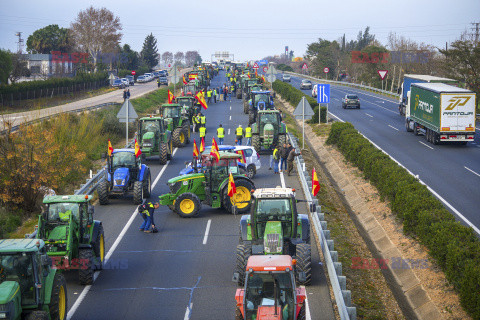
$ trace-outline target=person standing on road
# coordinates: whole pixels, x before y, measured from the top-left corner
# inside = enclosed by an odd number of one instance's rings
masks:
[[[197,115],[194,115],[192,119],[193,127],[193,132],[197,132],[197,128],[199,127],[200,122],[200,118],[199,114],[195,114]]]
[[[217,101],[217,91],[215,87],[213,90],[213,98],[215,104]]]
[[[245,129],[245,133],[246,143],[247,146],[251,146],[252,132],[252,128],[249,126],[248,125]]]
[[[207,94],[207,104],[210,103],[211,103],[212,94],[212,90],[210,89],[208,89]]]
[[[206,134],[206,127],[201,126],[199,129],[199,134],[200,140],[203,136],[204,138]]]
[[[155,230],[156,230],[155,225],[153,218],[153,216],[155,209],[159,208],[159,203],[152,204],[151,202],[146,202],[148,203],[143,204],[138,207],[138,211],[144,220],[139,230],[144,232],[146,233],[150,233]],[[150,227],[152,227],[152,230],[150,230]]]
[[[199,113],[200,117],[200,127],[206,127],[206,117],[201,113]]]
[[[274,169],[274,174],[279,174],[279,169],[280,151],[280,145],[277,145],[274,150],[272,154],[273,160],[274,162],[274,166],[273,171]]]
[[[223,145],[224,141],[225,130],[222,126],[222,124],[219,124],[219,127],[217,129],[217,135],[219,142],[220,145]]]
[[[297,153],[296,154],[295,149],[296,148],[292,147],[288,155],[287,160],[287,172],[289,177],[293,169],[293,162],[296,156],[300,155],[301,153],[302,152]]]
[[[288,144],[284,143],[281,150],[280,151],[280,172],[288,170],[287,169],[287,160],[290,149],[287,145]]]
[[[127,89],[127,99],[130,99],[130,91],[131,90]]]
[[[126,89],[124,89],[123,96],[124,101],[126,101],[127,97],[127,93]]]
[[[222,99],[225,101],[227,101],[227,97],[228,89],[226,85],[225,86],[223,89],[224,98]]]
[[[242,145],[242,141],[244,134],[244,133],[243,129],[241,125],[240,124],[236,130],[236,137],[237,143],[238,145]]]

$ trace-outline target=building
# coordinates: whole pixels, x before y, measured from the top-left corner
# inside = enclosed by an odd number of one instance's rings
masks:
[[[75,72],[74,65],[72,61],[64,61],[52,59],[52,54],[24,54],[23,56],[27,63],[27,68],[31,71],[31,76],[35,78],[39,77],[43,78],[55,76],[73,76]]]

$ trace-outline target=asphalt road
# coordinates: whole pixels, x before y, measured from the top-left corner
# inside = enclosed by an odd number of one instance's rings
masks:
[[[352,123],[356,129],[385,151],[422,180],[428,186],[444,200],[444,205],[461,221],[466,224],[472,225],[476,232],[480,234],[480,217],[479,213],[480,197],[480,190],[478,186],[480,182],[480,130],[477,124],[475,140],[465,146],[448,144],[434,145],[426,141],[425,136],[414,136],[412,132],[406,132],[404,117],[398,114],[398,101],[377,94],[347,87],[335,85],[331,85],[331,98],[329,106],[329,112],[339,119]],[[343,109],[341,99],[348,93],[355,93],[360,97],[361,109]],[[292,75],[292,85],[298,88],[302,79]],[[311,90],[303,90],[306,94],[311,95]]]
[[[108,206],[95,206],[95,218],[104,222],[107,256],[108,260],[104,271],[98,273],[94,285],[83,287],[78,285],[77,274],[73,271],[67,273],[68,289],[69,319],[234,319],[236,283],[231,281],[235,263],[235,251],[238,240],[238,229],[240,216],[233,216],[219,209],[214,209],[204,206],[199,216],[191,219],[183,219],[163,206],[156,210],[155,221],[160,233],[146,234],[137,230],[143,219],[134,213],[135,208],[130,199],[113,199]],[[312,247],[313,283],[307,288],[308,304],[307,319],[335,319],[324,269],[320,262],[317,248]],[[210,141],[220,122],[226,130],[225,144],[234,144],[234,129],[240,124],[247,126],[247,116],[243,113],[242,100],[234,99],[230,102],[211,103],[204,113],[207,117],[207,141]],[[157,165],[155,156],[148,163],[152,172],[152,179],[159,178],[152,191],[152,200],[169,191],[165,181],[177,175],[187,161],[192,159],[192,144],[176,150],[173,160],[164,166]],[[256,187],[272,187],[284,185],[300,189],[300,184],[295,176],[274,175],[269,169],[269,155],[261,155],[262,167],[254,178]],[[225,80],[223,72],[212,81],[212,86],[220,86]],[[297,192],[298,197],[303,197],[302,192]],[[306,213],[306,207],[301,207],[302,212]]]

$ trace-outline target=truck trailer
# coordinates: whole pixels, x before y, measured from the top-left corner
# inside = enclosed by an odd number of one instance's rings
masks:
[[[475,118],[476,96],[472,91],[441,83],[413,83],[409,92],[405,118],[406,130],[417,135],[423,134],[430,143],[437,144],[440,142],[457,142],[463,144],[474,140],[475,130]]]
[[[399,100],[399,111],[400,115],[405,116],[405,109],[408,102],[408,92],[410,92],[411,84],[416,83],[443,83],[458,86],[458,81],[453,79],[444,78],[433,76],[427,75],[405,74],[404,77],[403,82],[401,86],[401,90]]]

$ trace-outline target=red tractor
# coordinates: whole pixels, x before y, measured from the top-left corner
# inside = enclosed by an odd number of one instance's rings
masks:
[[[294,268],[296,261],[287,255],[254,255],[249,258],[246,266],[245,283],[244,288],[237,289],[235,298],[236,302],[235,320],[305,320],[305,309],[306,292],[304,287],[297,288],[296,284]],[[235,272],[233,281],[238,281],[239,274]],[[305,277],[305,274],[300,274],[299,277]]]

